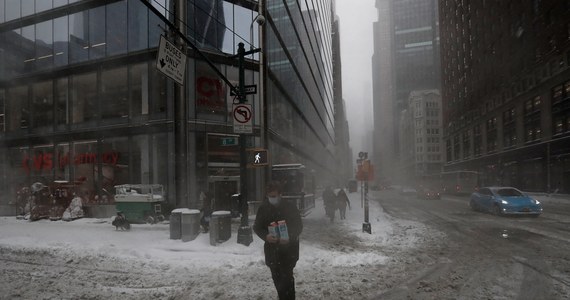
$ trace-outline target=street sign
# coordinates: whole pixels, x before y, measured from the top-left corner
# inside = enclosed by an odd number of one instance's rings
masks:
[[[269,162],[268,154],[268,150],[267,149],[259,148],[253,148],[251,149],[247,149],[247,166],[250,167],[254,167],[267,166]]]
[[[226,137],[228,138],[222,138],[221,140],[222,142],[222,146],[233,146],[238,144],[238,138],[236,137]]]
[[[244,87],[244,91],[246,95],[251,94],[256,94],[257,92],[257,85],[245,85]],[[235,92],[232,90],[230,90],[230,95],[232,96],[236,96]]]
[[[158,70],[178,83],[178,84],[183,85],[186,66],[186,55],[173,44],[167,40],[164,36],[161,36],[160,41],[156,63],[156,66]]]
[[[234,121],[233,124],[233,129],[234,133],[238,133],[249,134],[253,133],[253,129],[252,122],[253,113],[251,104],[245,104],[233,104],[233,108],[232,113]]]

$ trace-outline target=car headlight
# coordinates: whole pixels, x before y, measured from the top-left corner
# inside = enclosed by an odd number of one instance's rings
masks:
[[[533,199],[536,205],[540,205],[541,204],[538,200],[534,199]]]
[[[501,198],[501,203],[505,205],[509,204],[508,203],[506,200],[502,199]]]

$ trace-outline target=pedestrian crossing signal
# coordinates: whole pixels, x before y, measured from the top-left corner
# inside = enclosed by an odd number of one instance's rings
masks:
[[[255,149],[247,149],[247,162],[248,167],[267,166],[268,164],[268,153],[267,149],[257,148],[253,148]]]

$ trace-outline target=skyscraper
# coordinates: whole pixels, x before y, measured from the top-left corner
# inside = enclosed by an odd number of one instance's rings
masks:
[[[442,58],[442,94],[446,148],[447,170],[471,170],[479,172],[481,185],[511,185],[529,191],[547,191],[570,192],[570,177],[567,171],[570,163],[567,158],[570,151],[568,136],[570,132],[570,112],[567,108],[570,97],[570,4],[566,1],[536,1],[523,2],[517,1],[442,1],[440,6]]]
[[[378,20],[374,25],[374,39],[373,74],[375,134],[374,151],[374,159],[379,160],[381,165],[379,170],[389,170],[393,178],[395,163],[400,155],[399,142],[399,120],[400,112],[407,107],[408,99],[410,92],[417,90],[439,89],[440,83],[439,40],[439,32],[437,0],[421,0],[417,1],[401,0],[377,0]]]

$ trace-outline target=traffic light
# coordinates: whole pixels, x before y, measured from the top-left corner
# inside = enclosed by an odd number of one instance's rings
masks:
[[[258,148],[254,148],[252,149],[247,149],[247,166],[250,167],[264,166],[268,165],[269,161],[268,154],[268,150],[266,149]]]

